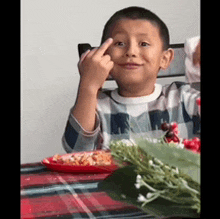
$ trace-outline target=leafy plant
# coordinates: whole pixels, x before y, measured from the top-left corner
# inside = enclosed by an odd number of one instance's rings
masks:
[[[163,138],[159,139],[155,142],[148,138],[140,138],[135,141],[138,142],[115,141],[111,142],[110,146],[112,155],[121,168],[114,173],[103,183],[108,185],[108,193],[114,198],[135,204],[140,207],[155,215],[168,216],[171,212],[182,213],[180,214],[186,213],[192,217],[196,217],[200,212],[200,155],[184,149],[177,148],[175,144],[169,144],[164,142]],[[127,178],[132,179],[130,185],[126,179]],[[131,190],[133,195],[129,194]],[[115,185],[113,190],[112,185]],[[125,189],[129,187],[131,189]]]

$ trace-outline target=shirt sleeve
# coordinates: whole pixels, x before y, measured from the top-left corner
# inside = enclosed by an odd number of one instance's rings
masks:
[[[200,116],[200,114],[199,107],[196,100],[199,98],[200,98],[200,91],[197,90],[193,88],[189,85],[185,85],[183,89],[182,94],[183,101],[185,108],[186,111],[191,118],[192,119],[197,117],[198,119]]]
[[[199,137],[200,136],[201,126],[201,118],[200,109],[198,105],[197,104],[197,99],[200,98],[200,91],[197,90],[193,88],[188,84],[187,83],[184,87],[183,85],[182,96],[182,110],[184,121],[184,122],[187,126],[188,134],[188,136],[195,137]],[[190,132],[191,134],[192,132],[193,136],[191,136]]]
[[[191,86],[192,87],[197,90],[200,90],[200,65],[196,65],[196,67],[193,63],[193,54],[200,39],[200,35],[196,37],[190,38],[186,40],[184,47],[186,55],[185,64],[185,70],[186,80]]]
[[[90,132],[91,131],[86,131],[72,114],[72,108],[69,116],[66,126],[64,134],[62,138],[62,142],[63,146],[67,153],[75,152],[80,151],[91,151],[96,149],[99,147],[100,135],[101,137],[100,128],[100,120],[98,114],[99,113],[96,113],[96,117],[95,130]]]

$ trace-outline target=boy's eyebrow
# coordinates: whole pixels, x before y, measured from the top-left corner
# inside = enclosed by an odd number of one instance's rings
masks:
[[[135,35],[140,36],[148,36],[148,33],[138,33]],[[125,32],[123,31],[117,31],[113,34],[115,35],[120,34],[125,34]]]
[[[148,36],[148,34],[146,33],[138,33],[140,34],[136,34],[139,35],[144,36]]]
[[[124,34],[126,32],[122,31],[117,31],[113,33],[116,35],[119,34]]]

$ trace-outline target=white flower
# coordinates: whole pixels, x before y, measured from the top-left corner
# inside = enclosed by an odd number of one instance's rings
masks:
[[[153,198],[151,197],[154,196],[154,194],[149,192],[148,192],[146,196],[147,199]]]
[[[126,197],[126,195],[125,194],[121,194],[121,197],[125,199]]]
[[[177,167],[175,168],[177,169],[173,169],[171,170],[177,174],[179,174],[179,171]]]
[[[121,142],[125,144],[127,145],[125,146],[136,146],[136,144],[134,140],[132,139],[122,139]]]
[[[144,139],[148,141],[149,142],[153,143],[157,143],[160,142],[157,138],[145,137]]]
[[[149,165],[155,168],[156,169],[160,168],[159,169],[161,168],[159,166],[154,164],[152,160],[150,160],[149,163]],[[158,161],[159,161],[159,160],[158,159]],[[158,162],[157,163],[158,165]],[[162,163],[162,162],[161,161],[161,163]]]
[[[137,189],[139,189],[142,185],[142,179],[141,175],[138,174],[136,178],[136,183],[134,184]]]
[[[182,138],[178,138],[180,139],[180,142],[177,144],[176,145],[177,148],[184,149],[184,145],[183,140]]]
[[[153,200],[159,196],[159,194],[152,193],[148,192],[145,198],[142,194],[139,194],[138,198],[137,199],[138,202],[144,202],[144,204],[151,202]]]
[[[149,160],[149,165],[153,165],[153,161],[151,160]]]
[[[154,159],[157,164],[162,165],[163,165],[163,161],[162,163],[160,160],[156,158]]]
[[[140,181],[142,179],[141,175],[138,174],[136,178],[136,180]]]
[[[177,148],[184,149],[184,144],[183,143],[179,143],[178,145],[177,143]]]
[[[135,146],[137,146],[137,145],[134,139],[130,138],[132,139],[129,139],[130,143]]]
[[[148,200],[141,194],[140,193],[137,199],[138,202],[146,202]]]

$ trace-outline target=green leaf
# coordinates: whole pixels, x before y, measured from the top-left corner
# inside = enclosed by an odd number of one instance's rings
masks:
[[[148,190],[142,191],[135,188],[134,184],[136,180],[137,173],[135,172],[136,166],[127,166],[117,170],[103,181],[99,185],[99,190],[105,191],[112,199],[134,205],[148,213],[149,215],[153,215],[157,218],[166,217],[172,215],[181,215],[184,217],[197,218],[198,216],[195,210],[188,208],[184,208],[187,207],[164,199],[163,198],[159,198],[147,204],[143,207],[141,207],[142,203],[141,202],[137,202],[137,198],[140,193],[147,194]]]
[[[171,147],[167,144],[157,143],[152,143],[145,139],[138,139],[137,142],[140,148],[149,155],[156,158],[160,160],[165,164],[167,164],[170,166],[178,167],[184,173],[191,177],[194,181],[200,184],[200,155],[188,150],[179,148]]]

